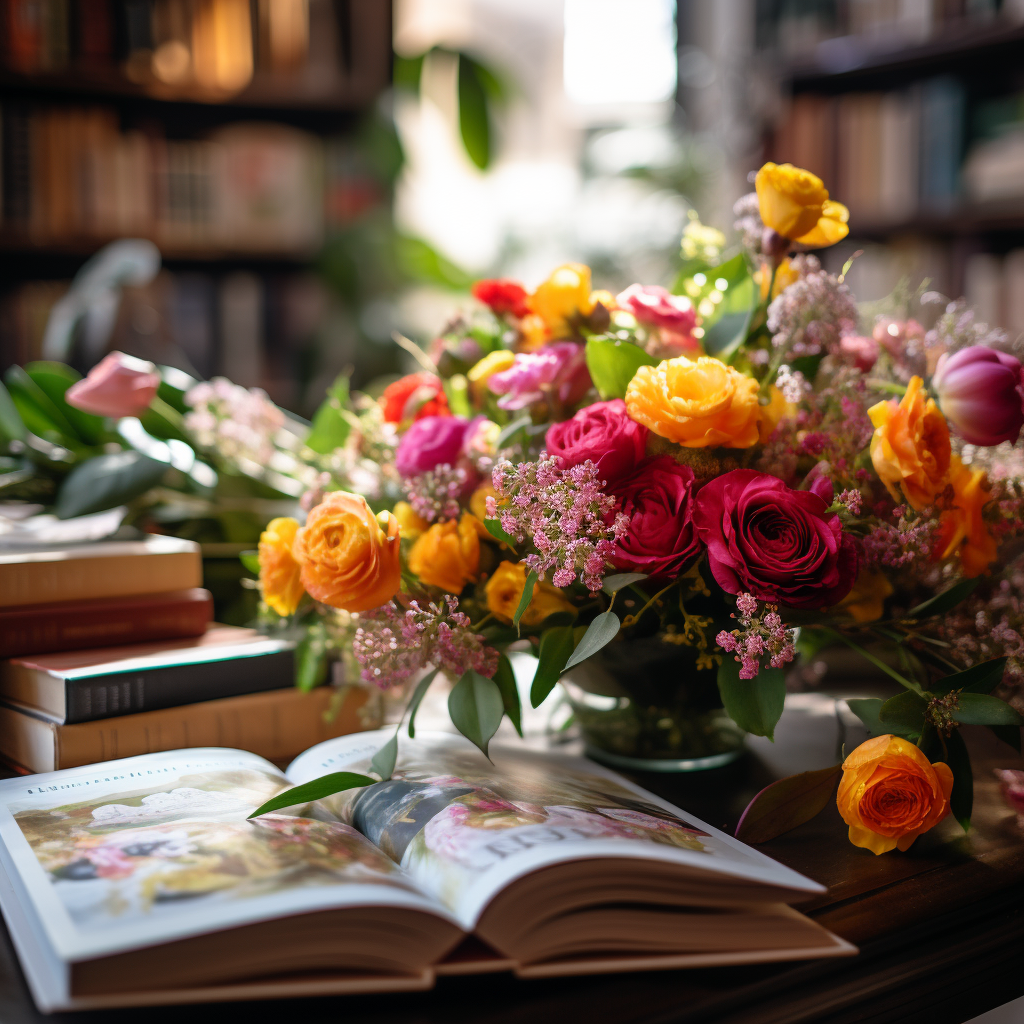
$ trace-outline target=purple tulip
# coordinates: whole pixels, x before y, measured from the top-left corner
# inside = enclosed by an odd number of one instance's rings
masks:
[[[547,393],[554,393],[563,405],[573,405],[592,385],[585,361],[584,346],[573,342],[562,341],[549,344],[537,351],[517,354],[513,366],[507,370],[492,374],[486,383],[491,392],[503,396],[497,403],[502,409],[517,410],[544,398]]]
[[[417,476],[443,464],[455,467],[463,453],[463,445],[470,421],[458,416],[426,416],[414,422],[403,435],[396,451],[395,464],[398,471],[404,477]]]
[[[969,443],[982,446],[994,446],[1006,441],[1015,442],[1024,423],[1024,386],[1021,363],[1015,357],[985,346],[974,345],[940,357],[931,383],[941,409],[959,435]]]

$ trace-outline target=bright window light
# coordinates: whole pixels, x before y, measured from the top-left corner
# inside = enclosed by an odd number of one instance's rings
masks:
[[[568,99],[580,104],[658,103],[671,98],[675,94],[677,67],[676,52],[675,0],[565,0],[564,83]]]

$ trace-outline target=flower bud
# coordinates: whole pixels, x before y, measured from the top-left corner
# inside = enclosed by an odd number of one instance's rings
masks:
[[[65,396],[67,402],[74,407],[97,415],[114,417],[139,416],[148,408],[158,390],[160,378],[152,363],[116,351],[110,353],[81,380],[70,386]]]
[[[951,355],[945,353],[939,360],[931,383],[941,409],[959,435],[971,444],[991,447],[1005,441],[1016,442],[1024,422],[1024,387],[1021,364],[1015,357],[985,346],[975,345],[963,349]]]

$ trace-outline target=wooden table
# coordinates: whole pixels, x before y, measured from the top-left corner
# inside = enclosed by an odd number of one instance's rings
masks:
[[[877,857],[848,843],[843,824],[834,806],[806,825],[762,847],[772,857],[829,886],[828,894],[799,906],[817,921],[862,948],[857,958],[816,962],[521,982],[506,976],[440,979],[434,992],[413,995],[330,998],[275,1002],[43,1015],[36,1012],[5,930],[0,927],[0,1023],[35,1024],[46,1021],[86,1024],[163,1024],[239,1020],[249,1024],[317,1024],[342,1020],[349,1024],[457,1024],[484,1019],[490,1024],[570,1024],[702,1022],[776,1024],[871,1022],[909,1024],[958,1024],[1024,993],[1024,833],[1000,798],[993,767],[1024,767],[1021,757],[979,727],[964,729],[975,766],[975,811],[970,836],[949,818],[909,851]],[[771,779],[763,763],[753,756],[724,770],[683,777],[645,777],[637,780],[712,824],[731,831],[749,797]]]

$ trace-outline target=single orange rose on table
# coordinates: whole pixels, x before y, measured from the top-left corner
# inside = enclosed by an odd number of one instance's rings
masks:
[[[306,590],[314,599],[330,606],[352,612],[361,612],[383,605],[398,592],[401,581],[400,546],[400,526],[395,516],[386,511],[376,518],[363,497],[342,491],[326,494],[325,500],[310,512],[306,525],[298,531],[294,546],[295,555],[301,566],[301,580]]]
[[[260,536],[258,551],[260,583],[264,601],[279,615],[286,616],[294,613],[305,591],[300,577],[301,568],[293,553],[294,542],[299,525],[295,519],[288,517],[272,519]]]
[[[849,829],[849,840],[856,846],[868,849],[877,855],[896,849],[906,851],[920,835],[930,830],[947,815],[953,783],[953,774],[945,763],[931,763],[913,742],[893,735],[882,735],[863,742],[843,763],[843,776],[837,795],[838,808]]]

